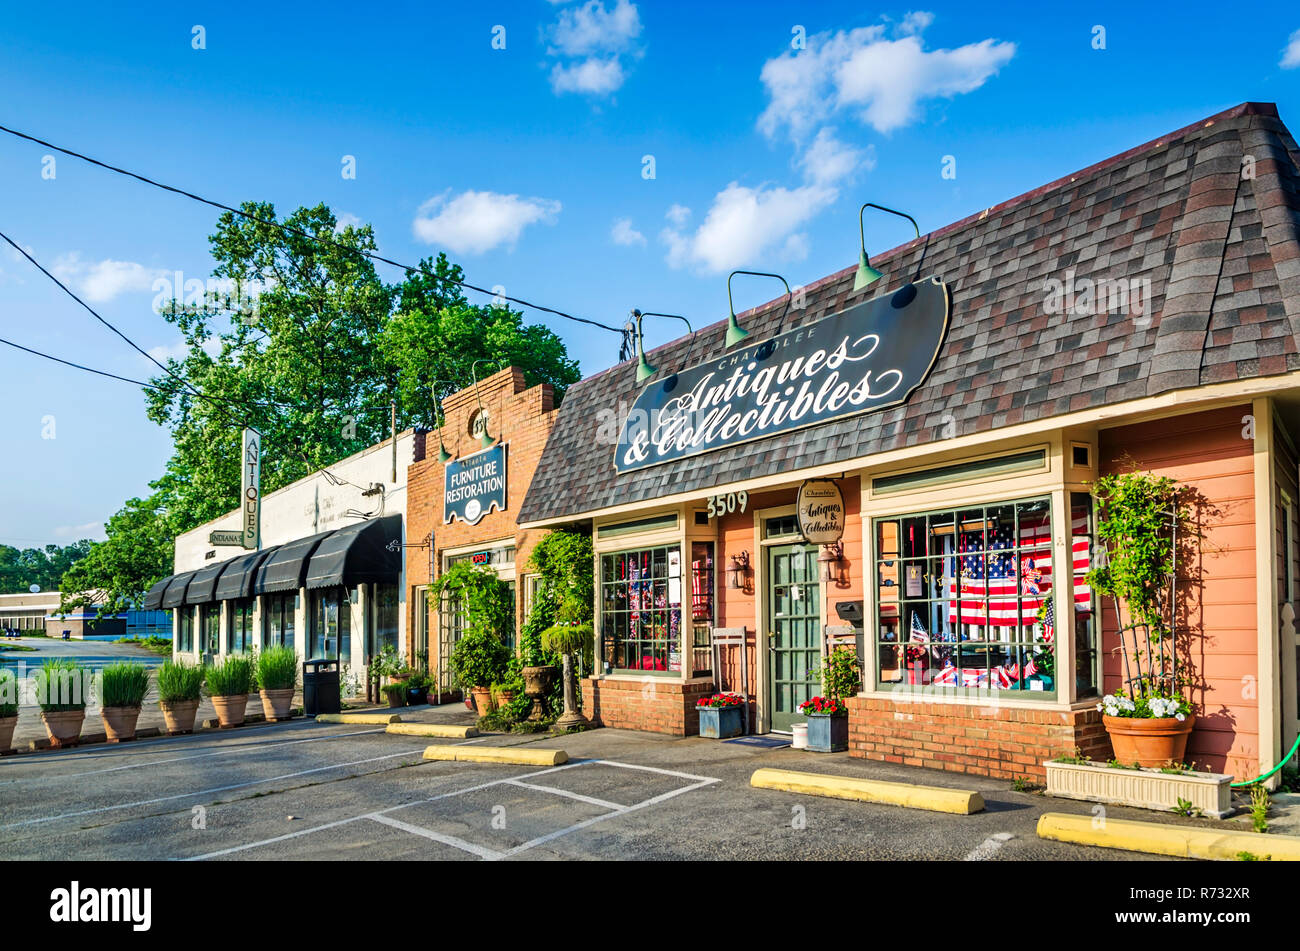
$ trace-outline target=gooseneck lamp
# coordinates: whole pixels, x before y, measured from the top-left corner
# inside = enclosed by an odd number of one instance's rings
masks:
[[[442,407],[442,402],[438,395],[438,384],[444,382],[452,382],[439,379],[434,379],[431,389],[439,420],[437,427],[439,434],[439,461],[444,464],[454,458],[452,453],[447,450],[443,438],[443,433],[446,423],[445,411]]]
[[[919,227],[914,219],[905,213],[883,206],[869,202],[863,204],[859,211],[860,233],[860,256],[858,268],[854,283],[854,292],[858,291],[876,282],[883,276],[882,272],[871,265],[865,247],[865,237],[863,221],[863,214],[867,208],[874,208],[907,219],[913,224],[916,238],[920,238]]]
[[[652,312],[643,312],[637,309],[633,309],[630,315],[635,322],[636,328],[638,357],[637,382],[641,383],[657,372],[657,368],[650,364],[645,355],[642,332],[642,318],[647,316],[677,319],[685,323],[690,336],[690,340],[683,365],[683,370],[689,366],[690,355],[693,349],[695,333],[689,320],[682,315]],[[673,373],[669,379],[667,389],[671,389],[677,373]]]
[[[759,272],[744,270],[735,270],[728,276],[727,285],[729,308],[729,319],[726,334],[726,349],[730,348],[747,337],[750,333],[739,326],[732,298],[731,284],[732,278],[738,274],[776,278],[782,282],[786,289],[787,295],[787,309],[792,298],[792,292],[788,283],[782,275],[766,272]]]

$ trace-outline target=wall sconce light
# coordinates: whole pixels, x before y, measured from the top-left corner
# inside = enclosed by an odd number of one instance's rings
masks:
[[[750,566],[750,554],[746,550],[730,556],[729,579],[730,587],[737,590],[743,590],[746,584],[747,576]]]
[[[748,336],[749,332],[739,326],[732,299],[731,280],[737,274],[772,277],[781,281],[787,290],[787,311],[792,297],[792,292],[788,283],[781,275],[767,272],[757,272],[745,270],[735,270],[728,276],[727,285],[729,308],[730,313],[726,335],[726,349],[730,348]]]
[[[838,581],[843,564],[843,547],[842,542],[835,542],[827,545],[823,545],[817,559],[819,565],[821,569],[821,581],[829,583]]]
[[[642,318],[648,316],[678,319],[685,323],[691,336],[683,369],[689,366],[690,355],[693,349],[695,333],[688,319],[681,315],[651,312],[642,312],[637,309],[632,309],[630,316],[635,321],[638,357],[637,382],[641,383],[657,372],[657,368],[647,362],[644,350],[642,331]],[[671,390],[675,384],[678,373],[674,372],[665,382],[665,390]]]
[[[866,208],[873,208],[905,218],[913,224],[916,234],[916,239],[920,237],[919,227],[914,219],[905,213],[869,202],[862,205],[859,212],[860,226],[860,257],[858,270],[854,282],[854,292],[858,291],[876,282],[883,276],[882,272],[870,265],[867,253],[865,249],[865,238],[863,222],[863,214]]]

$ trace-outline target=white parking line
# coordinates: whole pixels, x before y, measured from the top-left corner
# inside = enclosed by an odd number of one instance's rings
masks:
[[[502,857],[502,853],[452,836],[441,834],[425,828],[400,821],[383,814],[375,814],[367,817],[372,820],[458,849],[478,856],[486,860],[495,860]]]
[[[987,839],[973,850],[965,857],[964,861],[984,861],[991,858],[1010,840],[1014,838],[1014,834],[1005,832],[995,834]]]
[[[623,805],[553,787],[523,782],[515,780],[505,780],[506,784],[544,792],[572,799],[603,808],[616,811],[621,811],[625,809]]]

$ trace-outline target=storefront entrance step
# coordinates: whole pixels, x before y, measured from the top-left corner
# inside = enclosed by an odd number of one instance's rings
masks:
[[[780,769],[764,768],[753,772],[750,786],[788,792],[867,802],[879,803],[963,815],[981,812],[986,805],[979,791],[954,789]]]
[[[391,734],[448,738],[467,738],[479,736],[479,732],[475,726],[438,723],[405,723],[397,722],[388,724],[386,732]]]
[[[564,750],[509,747],[510,748],[475,746],[434,746],[427,747],[423,755],[424,760],[475,762],[539,766],[558,766],[568,761],[568,755]]]
[[[1186,858],[1240,860],[1249,857],[1260,860],[1285,861],[1300,861],[1300,837],[1294,836],[1227,831],[1190,826],[1059,813],[1044,813],[1038,820],[1037,833],[1040,838],[1071,843]]]
[[[378,714],[356,713],[341,713],[337,714],[318,714],[315,719],[317,723],[350,724],[374,724],[379,725],[399,723],[401,718],[398,714],[386,713]]]

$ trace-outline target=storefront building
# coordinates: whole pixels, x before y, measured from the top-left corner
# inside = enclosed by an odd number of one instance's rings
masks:
[[[584,713],[605,725],[683,734],[698,731],[695,700],[720,688],[748,694],[753,732],[789,731],[801,701],[820,692],[817,670],[830,637],[856,641],[864,670],[862,689],[850,702],[850,753],[858,757],[998,776],[1042,776],[1042,760],[1077,749],[1106,760],[1110,746],[1095,705],[1123,679],[1113,603],[1090,589],[1086,574],[1101,556],[1090,484],[1101,475],[1138,466],[1195,488],[1201,554],[1179,568],[1177,619],[1195,655],[1191,699],[1199,718],[1186,758],[1245,779],[1274,765],[1300,729],[1296,631],[1288,621],[1298,593],[1297,444],[1300,439],[1300,180],[1296,144],[1270,104],[1244,104],[870,258],[883,277],[862,287],[853,267],[736,317],[743,339],[722,322],[646,354],[656,372],[640,383],[635,361],[590,377],[570,389],[518,517],[523,530],[590,525],[597,554],[596,674],[583,683]],[[742,644],[712,646],[743,629]]]
[[[556,417],[554,388],[548,383],[527,388],[522,368],[510,366],[442,400],[443,426],[428,433],[409,468],[407,593],[409,638],[405,643],[410,663],[426,666],[441,693],[457,690],[446,662],[466,623],[461,605],[453,598],[432,598],[430,582],[460,560],[491,567],[512,589],[516,605],[511,647],[515,645],[537,581],[527,571],[529,554],[544,531],[519,529],[516,517]]]
[[[261,504],[261,545],[255,550],[213,545],[213,532],[239,535],[242,513],[236,510],[176,537],[175,574],[156,583],[146,596],[145,608],[171,609],[173,616],[174,655],[198,662],[276,644],[293,646],[302,659],[338,659],[345,684],[353,691],[362,690],[362,670],[385,645],[398,649],[405,641],[405,528],[407,465],[422,449],[424,434],[409,430],[339,462],[263,497]]]

